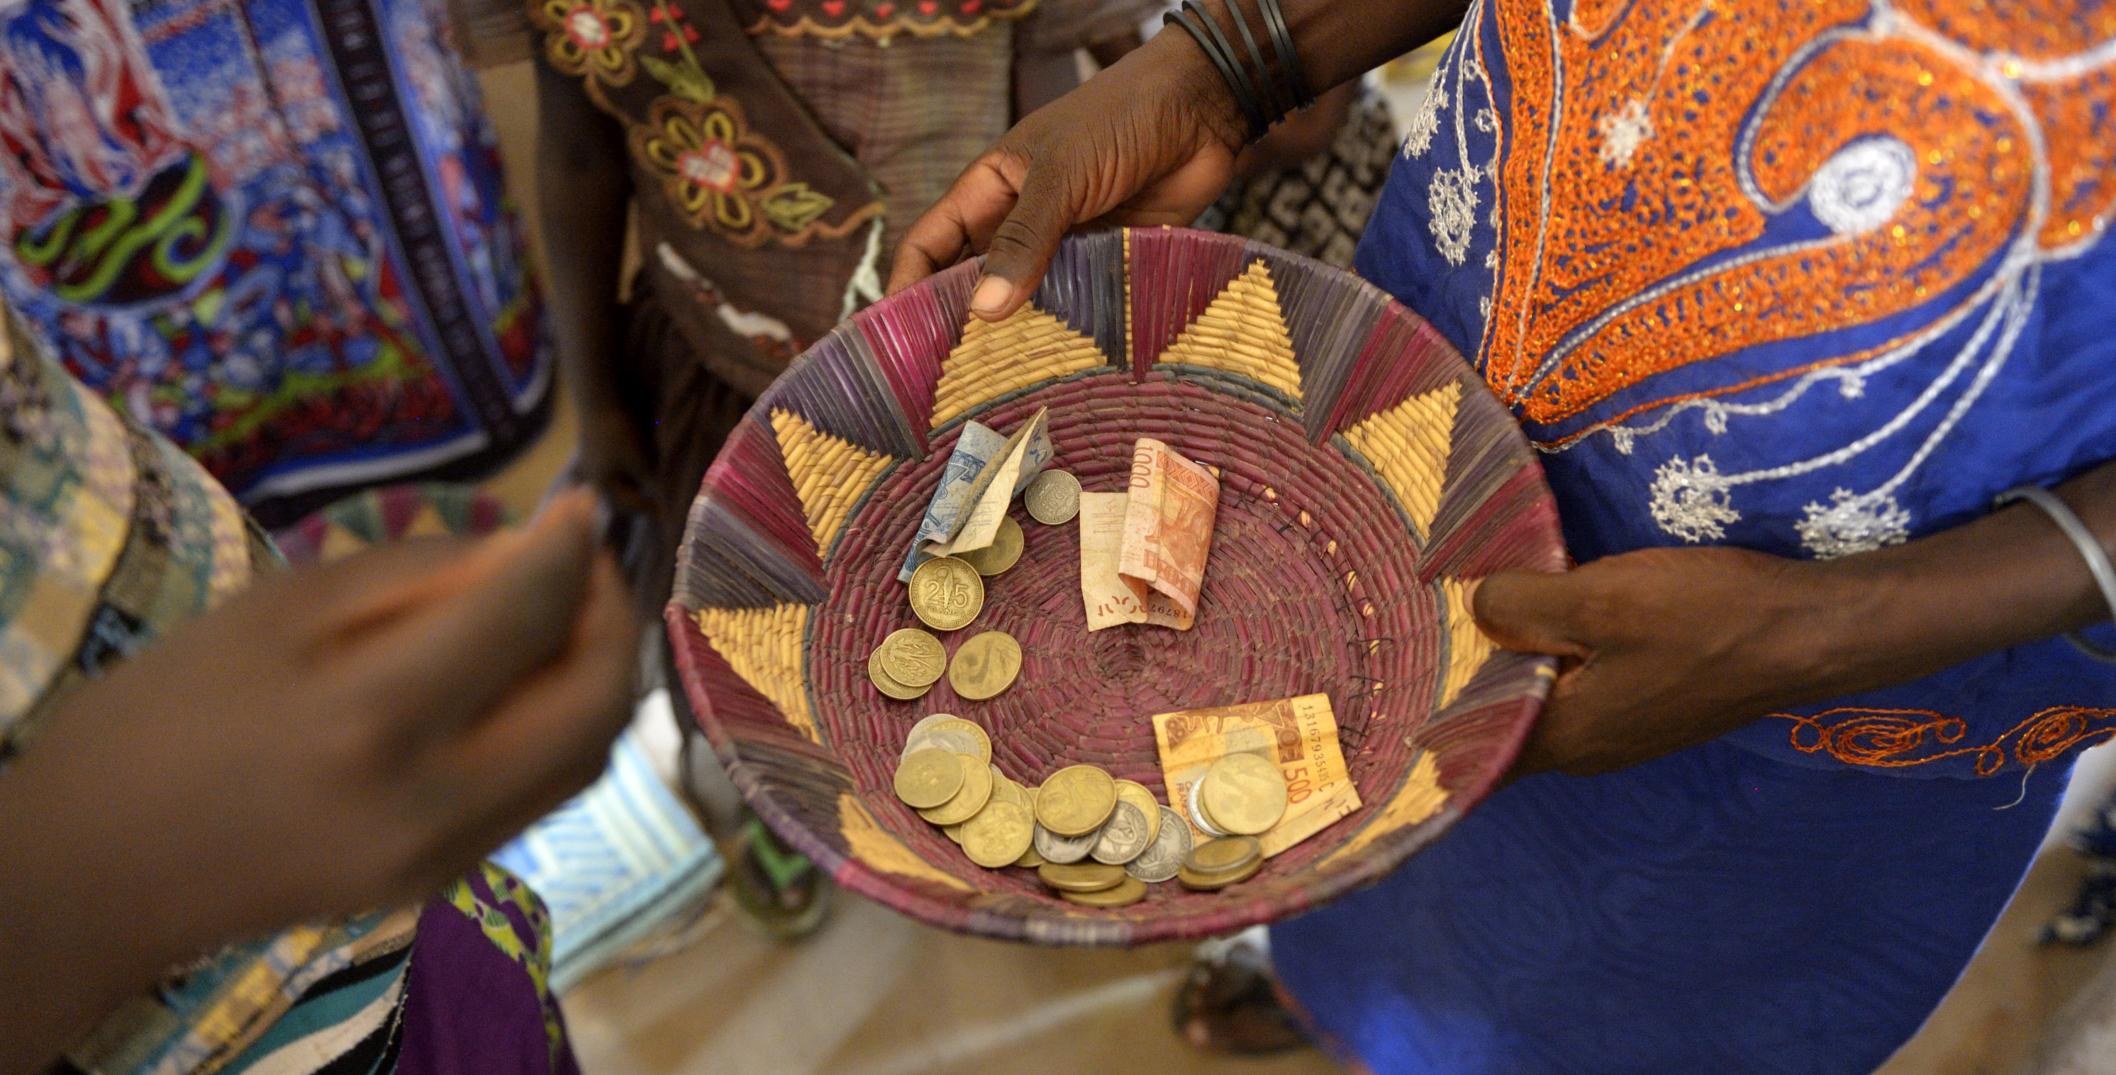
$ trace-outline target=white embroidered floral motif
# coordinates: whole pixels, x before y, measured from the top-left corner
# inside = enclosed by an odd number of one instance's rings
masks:
[[[1602,116],[1596,125],[1600,139],[1596,153],[1604,163],[1619,168],[1628,168],[1639,147],[1653,135],[1653,124],[1644,102],[1632,97],[1616,112]]]
[[[1834,490],[1830,507],[1811,501],[1804,508],[1805,518],[1795,525],[1804,547],[1818,558],[1829,559],[1903,543],[1908,539],[1909,514],[1889,495],[1857,495],[1841,487]]]
[[[1473,173],[1469,170],[1444,168],[1434,171],[1428,191],[1431,232],[1438,250],[1449,263],[1458,266],[1464,263],[1470,245],[1478,199]]]
[[[1430,148],[1433,137],[1439,130],[1440,114],[1445,94],[1441,85],[1446,69],[1444,64],[1434,70],[1417,109],[1412,115],[1408,123],[1402,154],[1406,159],[1422,155]]]
[[[1692,543],[1725,537],[1725,525],[1738,521],[1741,514],[1732,506],[1729,487],[1708,455],[1700,455],[1693,461],[1673,456],[1657,470],[1651,488],[1650,511],[1655,522],[1663,531]]]
[[[1708,405],[1704,411],[1703,421],[1706,429],[1715,435],[1725,433],[1728,425],[1728,414],[1725,407],[1716,405]]]
[[[1869,232],[1885,223],[1911,194],[1916,174],[1916,158],[1908,144],[1891,137],[1864,138],[1845,147],[1818,168],[1809,184],[1808,202],[1816,218],[1838,235],[1855,235]]]

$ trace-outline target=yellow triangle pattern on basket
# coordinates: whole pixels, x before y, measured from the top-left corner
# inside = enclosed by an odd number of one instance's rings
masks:
[[[367,549],[371,544],[343,525],[332,523],[327,526],[318,554],[318,563],[331,563],[357,552]]]
[[[1395,495],[1421,539],[1428,537],[1439,504],[1452,442],[1454,419],[1463,390],[1459,381],[1451,381],[1441,387],[1406,400],[1392,408],[1366,418],[1344,432],[1345,439],[1366,459]]]
[[[1276,289],[1266,264],[1259,258],[1241,275],[1235,278],[1162,353],[1158,361],[1219,369],[1255,380],[1275,389],[1298,404],[1301,400],[1300,373]]]
[[[874,869],[967,892],[976,891],[971,886],[929,864],[904,844],[884,830],[859,800],[849,793],[841,793],[838,802],[841,833],[850,857]]]
[[[1476,624],[1469,604],[1469,584],[1461,579],[1446,577],[1437,582],[1444,600],[1448,641],[1447,662],[1442,671],[1440,692],[1435,704],[1436,712],[1451,704],[1495,649],[1494,643]]]
[[[782,408],[771,411],[771,423],[782,455],[815,541],[819,557],[827,558],[830,546],[856,503],[891,462],[891,458],[817,429],[800,414]]]
[[[812,742],[821,743],[803,684],[802,650],[811,607],[799,604],[780,604],[768,607],[737,609],[705,608],[695,614],[703,636],[736,674],[773,704],[788,722]]]
[[[1446,803],[1449,794],[1439,786],[1436,755],[1430,750],[1421,753],[1402,786],[1391,799],[1378,810],[1369,822],[1342,846],[1317,864],[1324,868],[1351,858],[1379,837],[1420,823],[1437,813]]]
[[[965,326],[962,340],[943,361],[935,391],[931,427],[937,429],[980,404],[1049,380],[1070,376],[1112,364],[1091,338],[1078,332],[1047,312],[1025,305],[997,324],[974,318]]]

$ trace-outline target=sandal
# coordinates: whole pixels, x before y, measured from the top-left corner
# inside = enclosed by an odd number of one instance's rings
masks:
[[[757,816],[751,815],[732,842],[728,876],[732,894],[746,921],[761,933],[778,941],[793,941],[812,935],[827,917],[833,888],[827,877],[806,858],[780,845]]]
[[[1256,946],[1236,943],[1218,952],[1200,951],[1174,1001],[1173,1015],[1176,1032],[1194,1047],[1204,1051],[1230,1055],[1257,1056],[1284,1052],[1312,1045],[1294,1014],[1280,1003],[1268,967],[1268,957]]]

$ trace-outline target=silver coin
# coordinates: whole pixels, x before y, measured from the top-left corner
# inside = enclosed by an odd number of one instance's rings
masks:
[[[1189,827],[1177,813],[1167,806],[1160,806],[1161,827],[1154,841],[1135,859],[1124,866],[1130,876],[1149,883],[1165,882],[1175,878],[1185,863],[1192,847],[1192,840]]]
[[[1048,525],[1059,525],[1070,521],[1077,515],[1081,491],[1080,482],[1067,471],[1052,469],[1041,473],[1024,492],[1023,500],[1028,513],[1039,522]]]
[[[1152,837],[1146,817],[1136,806],[1130,803],[1118,802],[1101,828],[1090,855],[1098,862],[1111,865],[1123,865],[1138,857],[1149,846]]]
[[[1097,840],[1100,833],[1092,831],[1079,837],[1065,837],[1052,833],[1039,824],[1035,826],[1032,839],[1032,844],[1037,853],[1048,862],[1064,865],[1077,863],[1087,859]]]
[[[1223,838],[1230,835],[1217,829],[1202,812],[1200,801],[1200,792],[1203,786],[1203,780],[1192,785],[1188,800],[1190,816],[1197,829],[1210,837]]]
[[[960,718],[948,713],[933,713],[922,718],[911,727],[906,736],[907,741],[918,736],[922,732],[941,722],[955,720]]]

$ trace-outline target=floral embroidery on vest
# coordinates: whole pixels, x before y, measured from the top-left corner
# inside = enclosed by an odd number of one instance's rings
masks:
[[[546,0],[539,9],[549,30],[545,49],[554,68],[564,74],[618,86],[628,85],[636,73],[635,51],[647,35],[643,11],[630,0]]]
[[[661,180],[664,192],[693,225],[749,249],[771,242],[796,247],[819,235],[834,238],[850,234],[883,212],[878,200],[831,224],[822,220],[838,201],[792,177],[787,158],[775,143],[750,127],[739,102],[719,90],[690,47],[700,36],[678,7],[656,0],[644,12],[630,0],[546,0],[532,9],[555,67],[582,80],[590,96],[608,110],[622,115],[602,90],[627,86],[640,68],[667,91],[652,99],[643,123],[630,125],[629,151]],[[651,44],[662,56],[641,51]]]

